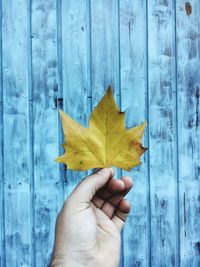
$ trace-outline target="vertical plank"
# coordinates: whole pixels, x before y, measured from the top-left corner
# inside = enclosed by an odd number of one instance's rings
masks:
[[[107,89],[108,85],[112,85],[115,96],[119,99],[119,62],[118,23],[118,5],[117,1],[112,1],[104,0],[102,1],[98,0],[94,2],[91,0],[91,58],[92,56],[91,65],[91,72],[92,76],[91,80],[92,90],[92,106],[95,107],[103,95],[105,90]]]
[[[180,213],[180,227],[181,225],[180,238],[181,243],[180,250],[180,266],[184,267],[189,266],[200,266],[200,221],[199,217],[200,205],[200,114],[200,108],[199,104],[200,94],[200,63],[200,22],[199,18],[200,2],[194,0],[186,2],[181,0],[178,0],[176,7],[177,33],[177,90],[178,104],[177,108],[178,112],[179,154],[179,159]]]
[[[64,102],[64,111],[79,123],[82,125],[87,126],[89,116],[88,112],[90,112],[90,75],[89,42],[89,21],[88,14],[89,10],[88,1],[78,0],[76,1],[70,0],[68,1],[63,1],[62,6],[62,40],[63,44],[62,55],[63,96]],[[75,186],[88,172],[82,172],[67,170],[65,185],[65,196],[66,198]]]
[[[34,148],[34,216],[35,256],[35,262],[36,266],[46,266],[52,253],[54,233],[55,220],[61,200],[60,191],[60,187],[59,166],[54,160],[58,154],[58,138],[57,95],[58,91],[57,70],[57,49],[56,42],[57,38],[56,27],[56,2],[51,0],[46,1],[32,0],[32,54],[33,100],[33,126]]]
[[[3,100],[4,106],[3,110],[4,144],[3,150],[4,160],[4,189],[5,235],[5,259],[3,266],[31,266],[30,257],[30,211],[29,207],[30,203],[29,182],[29,155],[28,102],[28,53],[27,46],[28,26],[27,1],[20,0],[18,1],[2,1],[3,22],[3,29],[2,34],[3,42],[2,46],[3,58]]]
[[[135,126],[147,120],[146,99],[146,63],[146,9],[146,2],[139,0],[135,1],[124,0],[120,2],[120,33],[121,77],[121,102],[122,110],[126,110],[126,126],[131,127]],[[148,154],[145,154],[145,161],[142,159],[143,164],[135,168],[130,172],[123,171],[123,175],[130,175],[134,181],[134,187],[130,194],[130,200],[133,208],[124,228],[124,235],[123,239],[124,245],[124,266],[128,267],[133,266],[148,266],[148,257],[149,253],[148,248],[148,225],[147,216],[148,212],[147,193],[148,187],[147,158]],[[147,141],[145,139],[146,146],[148,146]]]
[[[1,29],[0,36],[0,178],[1,176],[0,185],[0,209],[1,213],[0,220],[0,267],[3,267],[4,265],[5,260],[4,259],[5,253],[4,240],[5,226],[4,221],[5,223],[4,216],[4,172],[3,167],[4,169],[3,160],[3,77],[2,58],[2,1],[0,1],[0,31]]]
[[[56,0],[56,21],[57,41],[56,39],[57,45],[57,59],[58,65],[57,69],[58,85],[57,96],[55,96],[56,106],[59,109],[63,109],[63,78],[62,73],[63,75],[62,68],[63,68],[62,61],[62,49],[63,45],[62,42],[62,0],[58,0],[57,2]],[[60,204],[60,208],[63,204],[64,200],[64,185],[66,174],[66,168],[64,164],[59,164],[59,169],[60,187],[59,185],[60,191],[60,199],[61,203]],[[62,146],[61,145],[63,142],[63,134],[61,121],[59,117],[59,112],[57,113],[58,119],[58,147],[59,155],[63,154],[64,150]]]
[[[32,8],[31,10],[32,5],[31,0],[29,0],[27,4],[27,10],[28,22],[27,29],[28,33],[27,40],[28,56],[27,60],[28,68],[28,87],[29,109],[29,116],[28,120],[29,134],[29,179],[30,201],[30,223],[29,225],[31,234],[30,243],[30,257],[31,265],[35,267],[35,250],[34,229],[35,215],[33,211],[34,211],[34,168],[33,147],[33,141],[34,143],[33,136],[33,109],[32,78],[32,34],[31,36],[32,31],[31,26],[32,28]]]
[[[176,257],[176,245],[178,247],[176,235],[178,232],[176,226],[176,164],[176,141],[174,129],[176,128],[176,123],[174,114],[175,98],[175,84],[174,79],[175,75],[174,54],[174,21],[172,1],[168,0],[162,1],[154,0],[148,2],[148,61],[149,113],[149,126],[150,142],[149,146],[150,160],[150,178],[151,200],[151,229],[152,233],[151,240],[151,266],[174,266],[178,261]]]

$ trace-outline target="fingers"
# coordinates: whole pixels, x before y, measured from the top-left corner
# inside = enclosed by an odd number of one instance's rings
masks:
[[[103,188],[99,190],[92,200],[96,207],[101,208],[104,203],[106,199],[108,199],[112,196],[123,191],[125,189],[125,185],[123,181],[122,180],[118,180],[113,178],[111,178]]]
[[[103,195],[103,191],[102,194],[103,196],[107,195],[107,199],[105,200],[101,200],[103,199],[96,197],[97,198],[93,199],[93,203],[98,207],[110,218],[112,217],[114,212],[116,208],[120,202],[128,192],[129,192],[133,185],[133,182],[130,177],[123,177],[119,180],[114,180],[116,181],[120,181],[125,185],[122,187],[120,192],[118,187],[118,192],[111,191],[111,189],[109,188],[107,189],[107,193]],[[109,181],[110,183],[112,182],[110,181]],[[108,191],[109,189],[109,193]]]
[[[111,197],[106,201],[105,202],[101,208],[102,211],[110,218],[112,217],[114,212],[116,208],[120,202],[128,192],[129,192],[133,185],[133,183],[130,177],[122,177],[122,181],[124,182],[125,188],[120,194],[115,195]]]
[[[123,199],[119,204],[112,218],[112,221],[119,231],[119,232],[121,231],[128,216],[130,212],[131,208],[130,204],[127,200]]]
[[[125,189],[125,185],[123,181],[121,179],[119,180],[113,178],[109,180],[106,186],[107,186],[107,190],[112,193],[115,192],[121,191]],[[104,192],[102,189],[102,196],[104,196]]]
[[[75,202],[90,202],[91,200],[98,190],[99,190],[104,186],[105,186],[108,181],[114,176],[114,170],[111,168],[103,168],[105,169],[100,169],[98,172],[94,173],[91,175],[82,180],[77,186],[72,193],[69,198]]]

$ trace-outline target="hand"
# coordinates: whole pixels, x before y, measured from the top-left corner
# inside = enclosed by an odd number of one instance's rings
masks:
[[[117,267],[119,263],[120,251],[120,233],[130,211],[130,204],[124,197],[132,187],[133,185],[132,181],[130,177],[123,177],[119,180],[113,178],[114,174],[114,170],[111,168],[104,168],[82,180],[65,202],[57,218],[53,259],[50,267]]]

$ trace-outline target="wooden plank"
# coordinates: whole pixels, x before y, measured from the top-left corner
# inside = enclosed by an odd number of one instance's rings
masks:
[[[35,256],[35,262],[36,266],[46,266],[52,253],[54,235],[55,221],[61,201],[60,188],[61,185],[59,176],[59,166],[54,160],[58,155],[58,121],[57,98],[58,89],[57,70],[57,48],[56,43],[57,39],[56,26],[56,2],[52,0],[45,1],[33,0],[32,3],[32,66],[33,88],[33,126],[34,148],[34,216]]]
[[[2,1],[0,1],[0,30],[1,28],[0,37],[0,178],[1,176],[0,185],[0,209],[1,213],[0,220],[0,267],[3,267],[5,262],[5,257],[4,259],[5,253],[4,239],[5,229],[5,224],[4,215],[5,217],[4,210],[4,172],[3,167],[4,169],[3,160],[3,77],[2,58]]]
[[[89,10],[88,1],[78,0],[76,1],[70,0],[62,2],[62,44],[63,42],[62,51],[62,66],[63,88],[64,110],[65,112],[82,125],[87,126],[90,113],[90,70],[89,33],[90,27],[88,14]],[[67,170],[65,184],[65,197],[67,197],[72,190],[82,178],[87,175],[87,172],[83,172]]]
[[[3,125],[4,129],[3,132],[4,178],[4,188],[5,236],[5,245],[6,249],[2,266],[31,266],[30,255],[30,209],[29,176],[29,135],[28,120],[29,116],[28,111],[28,51],[27,43],[28,32],[28,23],[27,2],[23,0],[18,1],[2,1],[3,23],[2,37],[3,41],[2,45],[3,61]]]
[[[146,80],[147,76],[146,69],[146,48],[146,5],[145,1],[132,1],[124,0],[120,2],[120,30],[121,80],[121,109],[126,111],[126,126],[129,128],[137,125],[147,120],[146,99]],[[148,261],[149,253],[148,249],[149,235],[148,231],[149,227],[147,218],[148,210],[147,194],[148,188],[147,158],[148,154],[145,154],[145,161],[142,159],[143,164],[135,168],[130,172],[123,171],[123,175],[131,176],[134,181],[134,187],[129,196],[133,209],[126,223],[124,230],[123,244],[124,250],[124,266],[148,266]],[[147,140],[145,140],[145,145],[148,146]]]
[[[181,0],[178,0],[176,7],[177,33],[177,91],[178,103],[177,107],[178,113],[178,129],[179,170],[180,214],[180,266],[184,267],[189,266],[200,266],[200,218],[199,214],[200,208],[200,122],[200,108],[199,104],[200,94],[200,40],[200,22],[199,18],[200,2],[194,0],[186,2]]]
[[[57,44],[57,73],[58,87],[57,96],[55,96],[56,107],[59,109],[63,109],[63,92],[62,63],[62,13],[62,0],[58,0],[57,2],[56,0],[56,16]],[[64,200],[64,186],[66,174],[66,168],[64,164],[59,164],[60,182],[60,187],[59,185],[60,191],[60,199],[61,203],[60,204],[60,208],[63,204]],[[61,155],[64,151],[63,147],[61,145],[63,142],[63,135],[62,126],[60,118],[59,111],[57,115],[58,117],[58,147],[59,155]]]
[[[115,96],[119,99],[119,60],[118,19],[118,5],[117,1],[99,0],[95,2],[91,1],[91,56],[92,94],[92,106],[95,107],[103,95],[105,90],[107,89],[108,85],[112,85]]]
[[[176,225],[177,221],[177,208],[176,204],[178,200],[176,193],[176,183],[177,179],[176,162],[177,158],[176,151],[176,131],[173,130],[176,128],[175,112],[177,111],[174,108],[176,104],[175,91],[175,75],[174,52],[174,26],[173,3],[171,0],[161,1],[154,0],[148,3],[148,85],[149,91],[148,95],[149,101],[149,130],[150,176],[151,204],[151,266],[166,266],[168,267],[178,265],[178,260],[176,252],[179,245],[177,242],[178,229]]]

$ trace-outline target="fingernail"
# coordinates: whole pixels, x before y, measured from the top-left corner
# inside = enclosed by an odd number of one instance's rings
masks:
[[[125,189],[125,183],[121,180],[117,180],[119,184],[121,184]]]
[[[107,168],[102,168],[104,169],[100,169],[97,173],[103,175],[101,174],[105,174],[109,171],[108,170]]]
[[[113,168],[111,166],[109,169],[111,172],[111,176],[114,176],[115,172]]]

